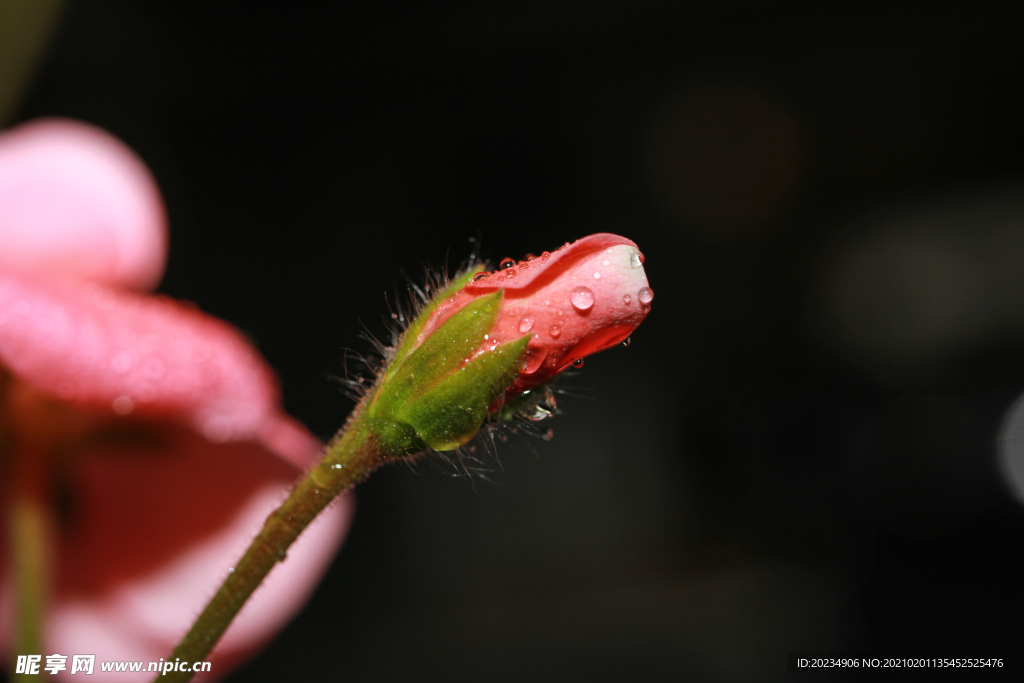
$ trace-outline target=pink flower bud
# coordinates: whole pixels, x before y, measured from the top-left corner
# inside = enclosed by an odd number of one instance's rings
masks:
[[[615,234],[601,233],[586,237],[550,253],[515,263],[507,259],[497,271],[479,274],[467,283],[459,293],[440,304],[432,313],[417,338],[418,345],[454,313],[476,298],[503,289],[504,298],[498,319],[477,355],[492,347],[532,334],[522,368],[506,393],[507,398],[546,382],[567,367],[588,356],[623,342],[650,312],[653,295],[643,267],[644,257],[634,242]]]

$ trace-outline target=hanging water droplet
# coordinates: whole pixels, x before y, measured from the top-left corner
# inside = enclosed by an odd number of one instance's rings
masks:
[[[505,258],[501,260],[499,265],[500,269],[505,270],[505,269],[512,268],[515,264],[515,260],[511,258]]]
[[[639,290],[637,297],[641,304],[650,304],[653,299],[654,295],[653,291],[648,287],[644,287]]]
[[[623,296],[623,301],[625,305],[629,305],[631,303],[632,299],[633,298],[629,295],[627,294]]]
[[[560,326],[554,324],[550,329],[549,333],[550,333],[551,337],[556,338],[560,336],[561,332]]]
[[[485,271],[485,272],[478,273],[478,274],[474,276],[474,282],[479,281],[488,277],[490,273]]]
[[[575,309],[581,311],[585,311],[590,309],[594,304],[594,294],[589,288],[581,286],[573,289],[570,294],[570,300]]]
[[[573,361],[572,365],[577,368],[583,367],[584,363],[584,359],[580,358]]]
[[[532,318],[526,317],[521,320],[518,328],[520,333],[524,333],[528,332],[532,329],[534,322]]]
[[[628,337],[620,343],[624,347],[628,347],[631,343],[631,337]]]
[[[642,266],[643,261],[639,253],[640,252],[633,252],[630,257],[630,263],[633,268],[638,268]]]

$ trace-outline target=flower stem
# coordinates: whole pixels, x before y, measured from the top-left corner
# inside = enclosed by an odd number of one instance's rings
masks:
[[[43,654],[44,646],[44,621],[51,575],[51,526],[47,512],[45,462],[40,453],[27,449],[14,448],[10,453],[11,499],[9,514],[9,550],[11,558],[15,600],[15,631],[12,664],[16,661],[17,655]],[[12,670],[12,681],[28,681],[36,678],[25,673],[17,674]]]
[[[166,660],[190,663],[205,660],[241,608],[277,563],[284,560],[288,549],[301,533],[332,500],[369,474],[387,459],[387,455],[379,445],[375,436],[359,417],[361,410],[357,408],[345,429],[330,443],[322,459],[295,484],[287,499],[266,520],[263,527],[184,638]],[[165,683],[189,681],[194,675],[192,671],[168,671],[166,675],[158,675],[155,680]]]

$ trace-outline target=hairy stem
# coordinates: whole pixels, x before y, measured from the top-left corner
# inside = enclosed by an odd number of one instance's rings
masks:
[[[17,661],[17,655],[41,654],[44,649],[44,622],[51,576],[51,527],[46,500],[45,461],[41,454],[31,449],[12,448],[8,455],[12,489],[9,513],[9,547],[14,588],[15,620],[12,665]],[[37,678],[12,670],[12,681],[29,681]]]
[[[167,663],[178,662],[192,664],[206,659],[241,608],[277,563],[284,560],[288,549],[301,533],[332,500],[377,468],[387,457],[369,428],[359,419],[358,409],[346,427],[331,443],[320,462],[297,482],[285,502],[267,518],[262,529],[198,618],[191,629],[167,659]],[[189,681],[195,673],[188,671],[169,671],[154,680],[164,683]]]

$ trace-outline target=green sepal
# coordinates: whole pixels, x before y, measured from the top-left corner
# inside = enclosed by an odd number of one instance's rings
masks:
[[[426,444],[438,451],[452,450],[468,442],[479,430],[488,414],[488,407],[507,389],[518,373],[529,341],[532,335],[528,335],[502,345],[479,356],[408,402],[393,416],[396,420],[411,425]]]
[[[388,371],[373,402],[372,409],[374,415],[396,419],[404,410],[405,405],[458,369],[484,343],[486,335],[493,327],[501,308],[503,289],[494,293],[477,298],[452,315],[399,364],[397,368]]]
[[[368,424],[376,442],[380,445],[383,452],[390,456],[397,457],[419,453],[426,449],[426,445],[411,425],[388,419],[369,419]]]
[[[412,350],[415,341],[429,317],[441,303],[457,294],[476,274],[482,271],[482,266],[479,265],[452,279],[445,288],[436,293],[431,299],[418,313],[406,329],[398,343],[394,358],[391,363],[390,369],[395,370]]]

